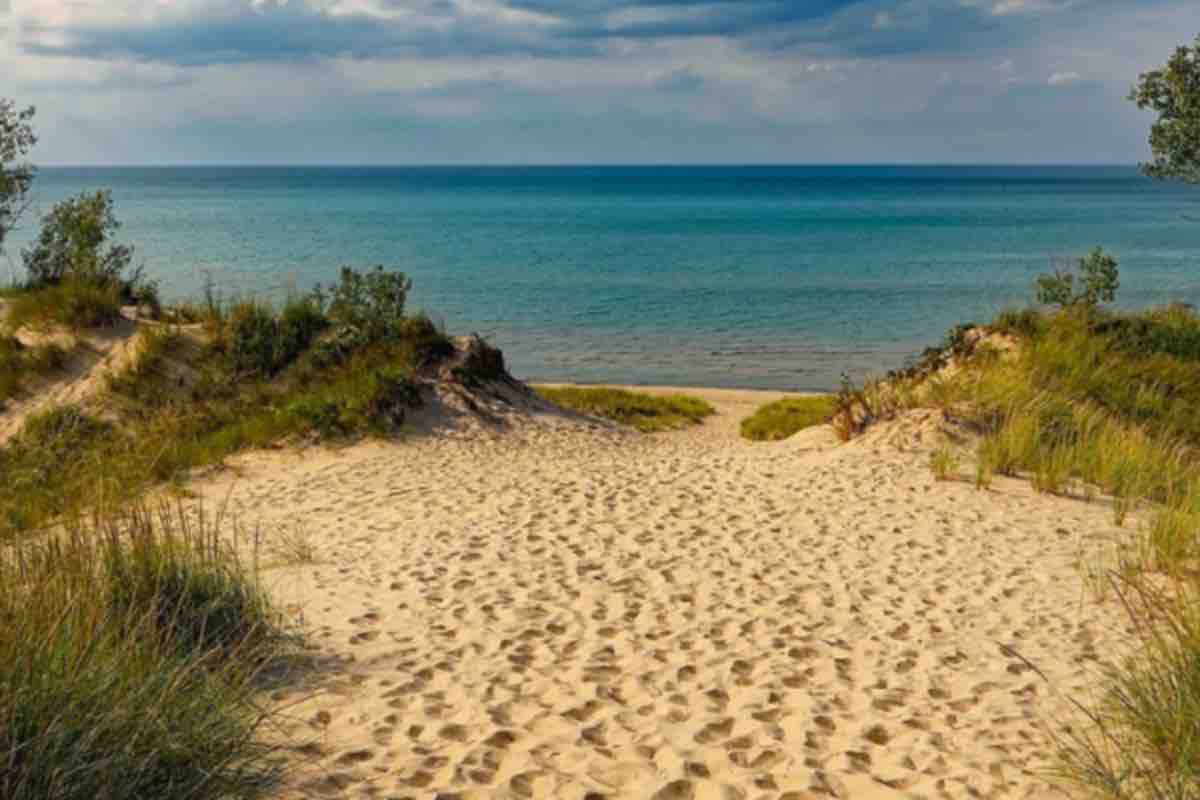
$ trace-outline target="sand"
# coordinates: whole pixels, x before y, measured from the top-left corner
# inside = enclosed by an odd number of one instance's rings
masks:
[[[294,764],[279,796],[411,798],[718,798],[1049,797],[1047,730],[1060,730],[1127,632],[1115,603],[1099,602],[1080,565],[1122,533],[1103,504],[1033,494],[1025,483],[1003,479],[984,492],[967,482],[935,482],[928,467],[929,451],[941,441],[935,412],[915,412],[844,446],[824,427],[776,444],[738,440],[736,422],[774,394],[698,391],[719,409],[719,416],[689,432],[646,436],[550,414],[512,420],[503,431],[477,427],[351,447],[254,454],[192,488],[260,527],[267,542],[302,531],[314,550],[315,562],[267,570],[274,596],[301,617],[313,643],[315,672],[276,693],[289,719],[274,735],[294,745]]]

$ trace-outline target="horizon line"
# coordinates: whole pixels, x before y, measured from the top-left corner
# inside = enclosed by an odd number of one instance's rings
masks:
[[[55,162],[33,165],[38,169],[114,169],[137,168],[283,168],[426,169],[604,169],[639,168],[681,169],[692,168],[842,168],[887,167],[959,168],[980,167],[1034,168],[1139,167],[1141,162],[1093,161],[1068,162],[996,161],[923,161],[801,162],[494,162],[490,163],[404,162],[265,162],[221,161],[165,162],[78,162]]]

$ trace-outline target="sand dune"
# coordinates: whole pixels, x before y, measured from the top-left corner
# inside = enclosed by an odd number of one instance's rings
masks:
[[[547,414],[514,423],[504,433],[477,429],[343,449],[257,454],[195,488],[271,532],[302,525],[315,549],[316,563],[269,571],[276,596],[301,612],[328,667],[279,699],[305,698],[289,709],[297,764],[282,796],[497,798],[708,798],[1041,797],[1052,793],[1042,773],[1050,762],[1042,726],[1070,718],[1067,698],[1092,684],[1101,661],[1123,635],[1118,610],[1095,602],[1076,562],[1115,534],[1110,513],[1100,505],[1036,495],[1014,480],[980,492],[968,483],[935,483],[926,465],[936,426],[928,415],[909,417],[844,446],[821,428],[775,444],[749,444],[730,434],[753,394],[708,394],[722,414],[690,433],[642,436]]]

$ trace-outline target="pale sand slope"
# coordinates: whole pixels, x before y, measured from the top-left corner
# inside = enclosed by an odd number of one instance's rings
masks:
[[[250,457],[237,480],[227,475],[196,487],[213,500],[225,497],[249,521],[304,523],[319,563],[269,572],[276,596],[298,605],[320,651],[339,662],[311,678],[318,694],[289,708],[296,722],[284,732],[304,743],[284,796],[522,798],[734,798],[1047,796],[1048,748],[1038,726],[1069,717],[1068,695],[1080,695],[1123,632],[1118,610],[1095,602],[1076,565],[1077,557],[1113,534],[1110,511],[1098,504],[1035,495],[1014,480],[980,492],[967,483],[934,483],[928,468],[929,416],[892,423],[849,445],[838,445],[826,428],[771,445],[741,442],[728,435],[744,408],[693,433],[641,436],[546,415],[497,436],[481,432]],[[1010,646],[1039,667],[1051,685],[1010,652]],[[293,702],[308,690],[296,688],[278,695]],[[729,397],[708,395],[726,411]]]

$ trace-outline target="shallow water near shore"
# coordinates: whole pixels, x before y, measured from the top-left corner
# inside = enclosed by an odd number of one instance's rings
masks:
[[[958,322],[986,319],[1003,307],[1027,303],[1035,275],[1052,269],[1052,260],[1101,245],[1121,259],[1122,303],[1200,302],[1200,189],[1150,182],[1130,167],[318,168],[200,167],[196,168],[50,168],[40,172],[33,211],[0,260],[0,280],[18,269],[20,247],[34,234],[34,219],[66,195],[111,187],[126,238],[169,297],[197,297],[208,275],[224,295],[278,296],[334,279],[339,264],[395,266],[414,277],[414,306],[427,308],[455,332],[478,331],[502,346],[516,374],[527,379],[785,389],[828,389],[844,371],[856,376],[893,368]]]

